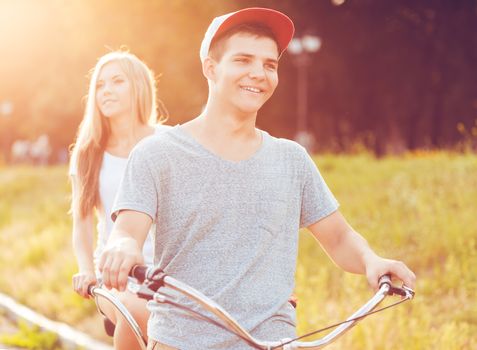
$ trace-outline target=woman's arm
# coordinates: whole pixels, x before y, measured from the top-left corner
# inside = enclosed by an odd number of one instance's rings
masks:
[[[73,222],[72,239],[73,249],[78,266],[78,272],[73,277],[73,287],[76,292],[85,298],[89,297],[87,290],[89,285],[96,283],[95,269],[94,264],[93,253],[94,225],[92,213],[84,218],[80,217],[79,213],[73,210]],[[71,176],[73,202],[75,202],[75,198],[77,195],[77,179],[75,176]]]

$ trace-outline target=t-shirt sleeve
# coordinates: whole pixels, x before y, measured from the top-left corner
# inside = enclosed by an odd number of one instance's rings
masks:
[[[117,193],[111,214],[111,218],[114,222],[120,210],[132,210],[148,214],[154,222],[157,210],[157,190],[153,175],[143,148],[135,147],[131,153]]]
[[[315,164],[309,155],[304,150],[304,174],[300,222],[300,227],[307,227],[315,223],[334,212],[338,209],[339,204],[328,187]]]

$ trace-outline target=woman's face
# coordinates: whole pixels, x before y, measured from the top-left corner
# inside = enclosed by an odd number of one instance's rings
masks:
[[[118,62],[109,62],[102,67],[98,77],[96,88],[96,103],[98,108],[105,117],[115,117],[123,115],[131,115],[131,107],[132,107],[130,82]]]

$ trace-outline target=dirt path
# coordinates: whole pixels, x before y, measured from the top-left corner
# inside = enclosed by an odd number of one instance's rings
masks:
[[[44,331],[56,334],[62,347],[66,349],[75,349],[79,348],[101,350],[113,350],[110,345],[99,341],[86,334],[79,331],[69,325],[51,320],[29,308],[20,304],[10,297],[0,293],[0,334],[16,334],[15,323],[8,321],[7,315],[12,315],[12,319],[19,319],[35,326]],[[7,346],[0,344],[0,350],[9,349],[15,349]]]

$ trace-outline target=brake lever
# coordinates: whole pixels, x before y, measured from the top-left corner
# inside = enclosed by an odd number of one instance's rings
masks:
[[[129,288],[140,298],[147,300],[151,300],[154,299],[154,295],[164,284],[164,279],[167,275],[165,274],[163,270],[157,267],[149,267],[142,265],[136,265],[131,269],[129,278],[133,279],[136,283],[132,284]]]
[[[379,288],[381,288],[383,284],[387,284],[389,287],[387,294],[392,296],[393,295],[399,295],[405,298],[409,299],[413,299],[413,298],[415,294],[414,290],[404,285],[401,287],[397,287],[393,285],[391,279],[390,275],[387,274],[382,276],[379,280]]]

